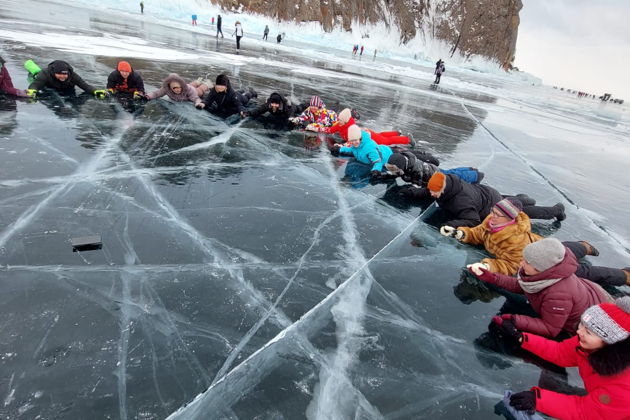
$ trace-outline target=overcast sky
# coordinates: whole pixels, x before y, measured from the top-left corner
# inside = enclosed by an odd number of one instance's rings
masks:
[[[520,13],[520,18],[515,65],[521,70],[542,78],[544,84],[586,91],[595,94],[612,93],[614,97],[623,98],[630,103],[630,0],[523,0],[523,8]]]

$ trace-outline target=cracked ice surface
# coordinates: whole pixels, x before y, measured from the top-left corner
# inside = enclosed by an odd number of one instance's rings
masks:
[[[115,102],[50,98],[31,103],[0,97],[0,336],[0,414],[12,418],[308,418],[313,419],[380,418],[485,419],[506,388],[518,389],[537,384],[538,368],[473,346],[502,302],[460,279],[460,267],[484,256],[479,250],[451,243],[418,217],[426,208],[408,206],[396,195],[396,186],[355,184],[344,178],[345,159],[332,158],[319,142],[299,132],[276,131],[254,121],[221,120],[187,105],[158,100],[129,113]],[[593,194],[593,179],[604,165],[613,172],[627,163],[628,114],[600,111],[580,115],[575,103],[548,92],[470,72],[452,70],[439,89],[430,89],[431,68],[392,62],[379,66],[341,57],[330,64],[287,40],[282,50],[253,42],[235,56],[232,43],[133,19],[120,26],[115,14],[27,1],[2,1],[3,55],[19,88],[27,85],[19,64],[30,57],[42,65],[62,56],[99,88],[116,62],[115,50],[128,57],[152,89],[171,71],[189,78],[228,72],[237,86],[254,86],[264,97],[276,89],[303,100],[316,93],[329,103],[359,108],[365,126],[410,132],[438,155],[446,168],[464,165],[480,166],[490,184],[507,193],[527,192],[545,205],[565,200],[570,220],[556,230],[541,222],[536,228],[564,239],[589,238],[602,252],[600,263],[625,267],[628,229],[622,219],[605,212],[606,207],[629,208],[626,180],[596,185],[602,194]],[[71,253],[70,238],[101,233],[103,250]],[[22,21],[27,7],[30,21]]]

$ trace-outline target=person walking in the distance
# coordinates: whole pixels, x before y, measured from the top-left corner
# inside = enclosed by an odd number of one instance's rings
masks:
[[[269,29],[268,25],[266,25],[264,30],[263,39],[264,40],[268,40]]]
[[[434,73],[436,77],[434,83],[435,84],[439,84],[440,82],[441,76],[445,71],[445,67],[444,63],[440,58],[436,64],[436,67]]]
[[[144,1],[140,1],[140,4],[141,14],[145,13],[144,12]]]
[[[218,39],[219,35],[220,34],[221,34],[221,38],[225,38],[224,37],[222,30],[222,18],[220,14],[219,14],[217,18],[217,31],[216,36]]]
[[[192,16],[192,24],[193,26],[197,26],[197,16],[198,15],[194,14]]]
[[[240,41],[243,36],[243,30],[240,21],[236,21],[235,26],[235,30],[233,34],[233,37],[235,34],[236,38],[236,45],[237,49],[240,49]]]

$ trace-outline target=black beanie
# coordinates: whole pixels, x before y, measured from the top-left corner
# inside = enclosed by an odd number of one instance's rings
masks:
[[[52,69],[55,74],[68,74],[70,70],[70,66],[66,62],[59,60],[55,61],[53,61],[50,65]]]
[[[274,92],[274,93],[271,94],[269,98],[269,102],[272,103],[281,104],[282,102],[282,98],[280,94]]]
[[[388,160],[387,164],[394,165],[404,171],[406,170],[407,162],[407,158],[403,155],[399,153],[393,153]]]
[[[215,85],[226,86],[228,86],[229,82],[229,81],[228,77],[224,74],[221,74],[217,76],[215,83]]]

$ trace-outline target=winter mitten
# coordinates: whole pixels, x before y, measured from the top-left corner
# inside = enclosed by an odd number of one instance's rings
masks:
[[[201,109],[205,108],[205,104],[203,103],[199,103],[195,104],[195,106],[197,109]]]
[[[536,395],[533,390],[516,393],[510,396],[510,405],[519,410],[527,410],[528,414],[532,415],[535,413],[536,401]]]
[[[453,227],[446,225],[445,225],[440,228],[440,234],[447,237],[453,237],[455,234],[456,229]]]
[[[492,275],[492,278],[488,280],[494,280],[494,275],[488,271],[490,266],[486,263],[478,262],[476,263],[470,264],[466,266],[469,271],[482,280],[487,281],[482,277],[486,274],[483,272],[486,272]]]
[[[376,170],[372,170],[370,174],[371,178],[371,179],[376,180],[381,179],[381,171]]]
[[[399,195],[406,197],[414,197],[417,192],[416,190],[420,190],[418,189],[422,188],[412,184],[409,184],[409,185],[402,187],[399,192]]]
[[[135,91],[133,95],[133,99],[136,100],[146,99],[145,98],[145,94],[141,92]]]
[[[461,240],[463,239],[465,235],[464,231],[457,229],[454,234],[454,236],[457,240]]]
[[[27,89],[26,92],[27,97],[35,99],[37,95],[37,90],[35,89]]]
[[[523,336],[521,332],[515,327],[512,315],[511,314],[509,319],[503,319],[503,322],[499,325],[502,331],[507,335],[513,338],[521,344]],[[493,320],[494,322],[494,317]]]
[[[340,147],[336,145],[330,149],[331,154],[336,157],[339,156],[340,152]]]
[[[504,321],[513,319],[511,314],[505,314],[501,315],[493,316],[492,321],[500,327],[501,327]]]
[[[104,99],[108,97],[109,96],[109,92],[106,90],[100,89],[102,90],[96,90],[93,92],[94,96],[98,99]]]

